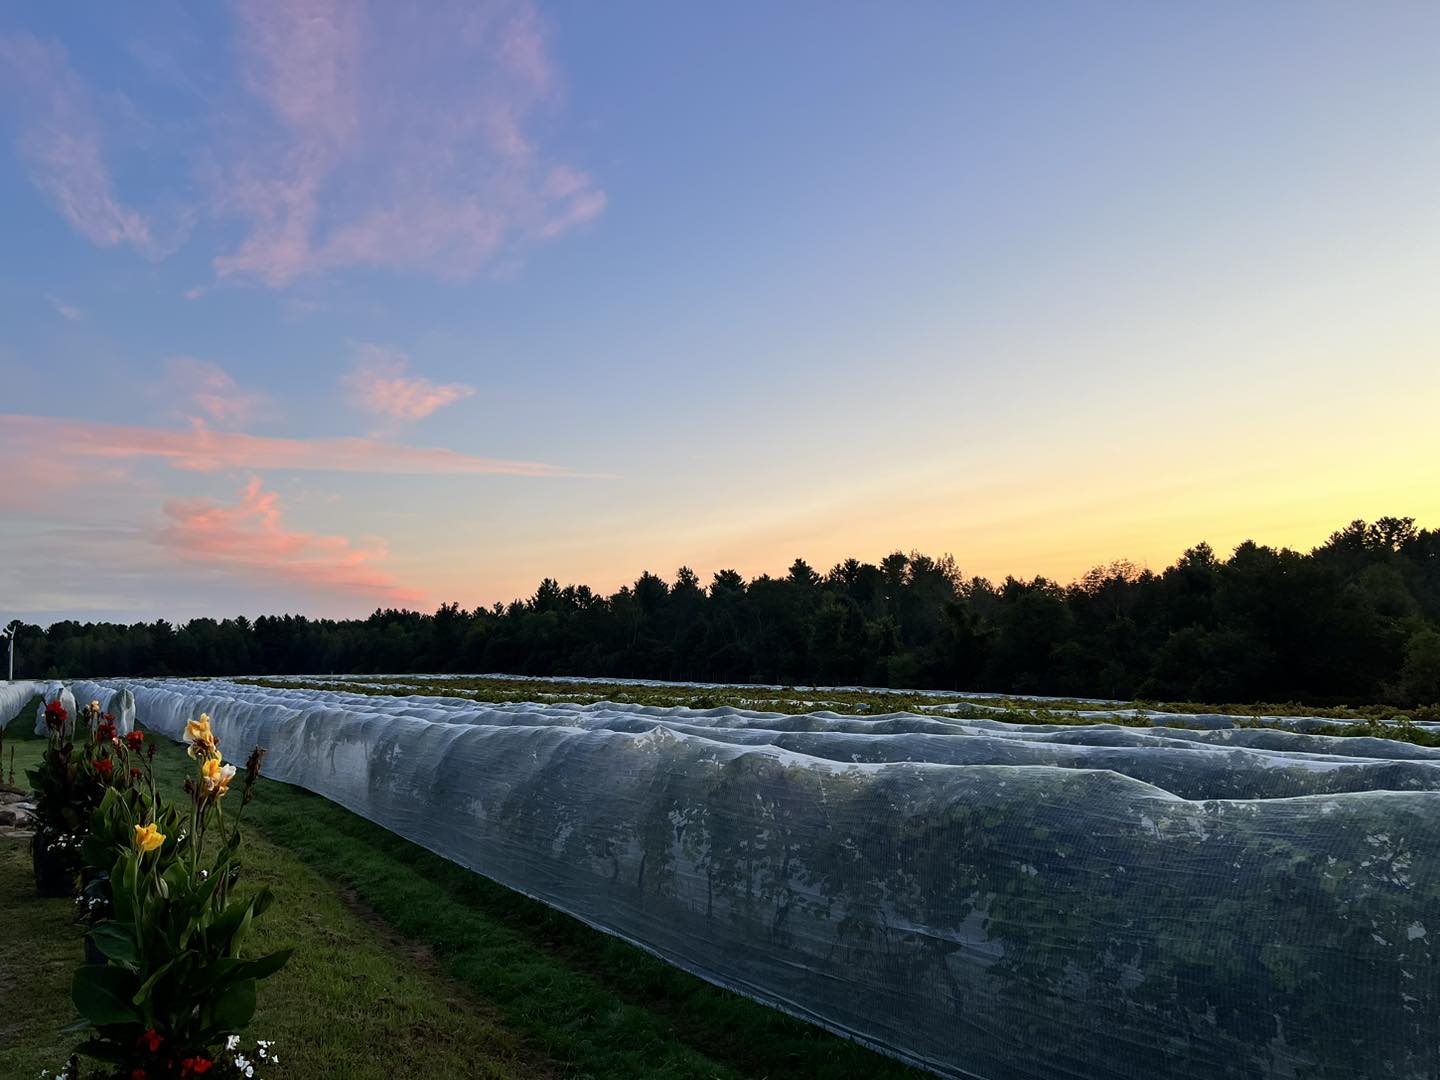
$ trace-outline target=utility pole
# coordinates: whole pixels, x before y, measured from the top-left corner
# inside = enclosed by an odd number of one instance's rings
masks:
[[[0,636],[8,638],[9,645],[8,650],[9,654],[8,677],[7,681],[13,681],[14,663],[14,643],[20,624],[17,620],[9,624],[0,632]]]

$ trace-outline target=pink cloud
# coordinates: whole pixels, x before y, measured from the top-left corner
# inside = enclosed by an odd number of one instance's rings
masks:
[[[186,401],[210,420],[227,427],[245,426],[267,405],[265,395],[242,389],[230,375],[217,365],[197,358],[181,356],[168,360],[165,389],[170,392],[178,392]]]
[[[417,603],[424,599],[420,592],[397,585],[393,576],[374,565],[389,557],[385,541],[372,537],[357,544],[344,537],[288,529],[283,519],[278,494],[264,491],[259,477],[253,477],[235,504],[223,505],[204,499],[175,499],[163,506],[170,523],[156,535],[157,541],[179,557],[227,573],[267,582],[290,581],[300,586],[382,599],[390,603]]]
[[[581,476],[554,465],[474,456],[446,449],[405,446],[368,438],[277,438],[199,428],[188,432],[42,417],[0,414],[0,442],[10,442],[9,452],[24,457],[114,463],[147,459],[161,460],[180,470],[210,472],[226,469],[285,469],[401,475],[505,475],[529,477]]]
[[[7,73],[16,90],[7,94],[21,119],[17,150],[27,166],[32,183],[54,204],[75,230],[95,244],[106,247],[126,243],[148,256],[163,254],[145,217],[119,200],[102,152],[100,127],[88,87],[70,65],[67,53],[59,44],[43,42],[30,35],[21,33],[0,38],[0,74]]]
[[[585,172],[548,161],[526,131],[529,117],[555,97],[556,76],[548,59],[541,22],[530,0],[364,7],[339,0],[259,0],[238,11],[239,52],[245,90],[262,108],[262,121],[230,147],[227,164],[217,168],[216,210],[242,218],[247,232],[237,249],[213,260],[217,275],[283,286],[303,276],[343,267],[382,266],[421,270],[448,279],[470,278],[509,249],[564,233],[600,215],[606,197]]]
[[[356,369],[341,379],[349,390],[352,403],[364,410],[397,420],[414,421],[428,416],[440,408],[473,395],[474,387],[456,383],[440,385],[423,378],[404,374],[409,359],[403,352],[372,344],[361,344],[358,348],[360,355]]]
[[[0,510],[42,511],[52,507],[56,493],[77,487],[88,480],[95,480],[78,462],[43,453],[17,453],[12,447],[6,455],[5,480],[0,485]]]

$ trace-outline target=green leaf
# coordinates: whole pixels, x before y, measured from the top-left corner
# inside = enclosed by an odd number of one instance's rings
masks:
[[[254,979],[244,979],[230,985],[217,996],[212,1007],[212,1021],[219,1030],[239,1030],[244,1028],[252,1018],[256,1008],[256,984]]]
[[[253,900],[253,909],[252,918],[258,918],[274,903],[274,896],[269,886],[263,886],[256,894]]]
[[[135,974],[120,968],[103,965],[91,965],[78,968],[72,981],[71,996],[78,1012],[93,1026],[139,1022],[141,1018],[132,1001],[136,980]]]
[[[212,923],[210,933],[212,941],[228,943],[222,947],[222,951],[229,952],[232,946],[242,941],[253,918],[259,915],[269,905],[270,899],[268,887],[263,889],[248,901],[231,901]]]
[[[238,977],[256,980],[270,976],[282,969],[295,951],[291,948],[278,951],[263,957],[240,962],[231,974]]]
[[[122,964],[135,965],[140,963],[141,957],[137,947],[133,924],[114,921],[107,921],[99,924],[90,933],[91,941],[107,958]]]
[[[131,1000],[134,1005],[141,1005],[159,980],[183,960],[195,954],[187,951],[174,957],[153,971],[134,993]]]

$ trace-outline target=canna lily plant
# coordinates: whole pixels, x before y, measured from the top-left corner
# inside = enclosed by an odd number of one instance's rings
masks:
[[[78,1050],[111,1065],[115,1078],[228,1076],[233,1065],[219,1054],[248,1025],[255,1010],[257,982],[282,968],[291,954],[289,949],[257,957],[244,956],[244,944],[253,925],[274,900],[268,888],[238,897],[240,820],[253,794],[265,751],[257,746],[248,759],[240,786],[239,807],[229,816],[223,807],[238,770],[224,761],[206,715],[186,726],[190,753],[198,762],[197,774],[184,782],[188,801],[169,806],[153,791],[110,792],[97,813],[86,855],[114,854],[108,878],[111,917],[93,927],[90,936],[105,962],[79,968],[72,983],[72,998],[90,1037]]]
[[[44,712],[48,743],[38,767],[26,773],[35,793],[39,823],[32,844],[37,886],[42,895],[66,895],[74,890],[77,873],[81,867],[81,846],[94,813],[110,790],[131,790],[145,779],[144,761],[131,761],[141,744],[133,735],[120,739],[113,717],[102,713],[99,701],[89,702],[72,724],[68,711],[58,700],[46,704]]]

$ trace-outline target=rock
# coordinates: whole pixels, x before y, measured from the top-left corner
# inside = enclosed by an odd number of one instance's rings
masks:
[[[35,824],[36,806],[30,793],[10,789],[0,792],[0,826],[12,828],[24,828]]]
[[[33,824],[35,820],[34,807],[18,803],[0,807],[0,826],[15,828],[27,827]]]

